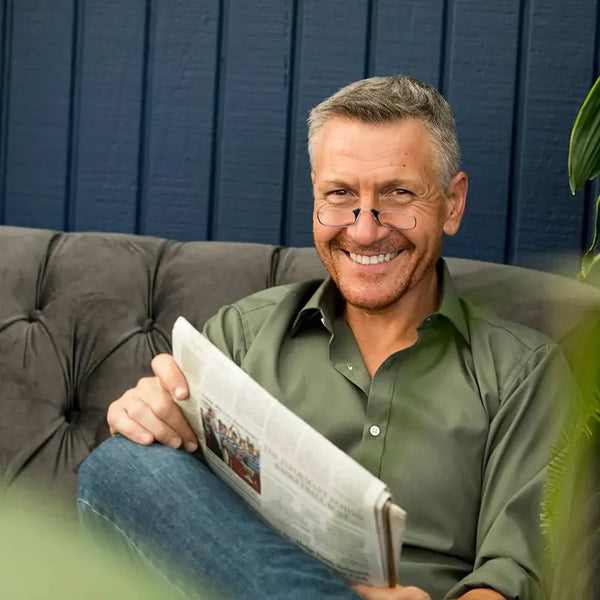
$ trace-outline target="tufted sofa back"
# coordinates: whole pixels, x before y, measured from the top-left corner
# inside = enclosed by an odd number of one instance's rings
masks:
[[[324,271],[312,248],[281,248],[269,245],[216,242],[176,242],[156,238],[117,234],[67,233],[0,226],[0,481],[6,485],[18,480],[45,492],[51,490],[73,498],[76,467],[108,433],[105,418],[107,405],[149,372],[150,359],[157,353],[169,350],[172,324],[180,313],[199,327],[221,306],[268,286],[322,276]],[[461,293],[474,301],[486,303],[503,316],[538,328],[559,340],[600,307],[600,291],[560,277],[519,268],[451,258],[447,261]]]

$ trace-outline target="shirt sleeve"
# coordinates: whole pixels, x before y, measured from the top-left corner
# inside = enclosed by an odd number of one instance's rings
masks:
[[[538,600],[541,596],[540,582],[544,553],[540,522],[541,501],[551,449],[558,441],[560,430],[571,399],[578,391],[566,361],[556,345],[548,343],[532,351],[524,357],[500,389],[500,406],[491,420],[486,448],[474,570],[447,594],[446,598],[457,598],[472,588],[492,588],[511,600]]]

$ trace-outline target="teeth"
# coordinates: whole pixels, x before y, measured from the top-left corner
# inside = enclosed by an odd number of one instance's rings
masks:
[[[367,265],[370,264],[377,264],[385,262],[388,262],[394,258],[399,254],[399,251],[395,252],[384,254],[370,256],[351,253],[348,253],[353,261],[359,264]]]

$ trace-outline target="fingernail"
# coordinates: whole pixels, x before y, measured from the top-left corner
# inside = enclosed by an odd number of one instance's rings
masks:
[[[140,434],[140,442],[143,444],[150,444],[153,440],[153,436],[148,433],[144,433]]]
[[[198,447],[198,444],[194,442],[186,442],[184,445],[185,448],[187,452],[192,453],[196,451]]]
[[[174,392],[175,398],[179,400],[183,400],[186,396],[186,390],[182,387],[177,387]]]
[[[171,439],[168,441],[168,446],[172,448],[176,449],[180,447],[182,441],[180,438],[176,437]]]

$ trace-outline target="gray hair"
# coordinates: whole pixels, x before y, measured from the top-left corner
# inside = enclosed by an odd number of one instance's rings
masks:
[[[436,164],[441,192],[447,193],[451,180],[460,171],[460,155],[454,118],[450,106],[437,90],[428,84],[406,75],[395,75],[386,77],[374,77],[357,81],[344,87],[312,109],[308,119],[308,148],[311,164],[313,166],[316,135],[329,118],[338,116],[375,124],[398,122],[408,118],[420,118],[431,134],[432,142],[432,150]]]

